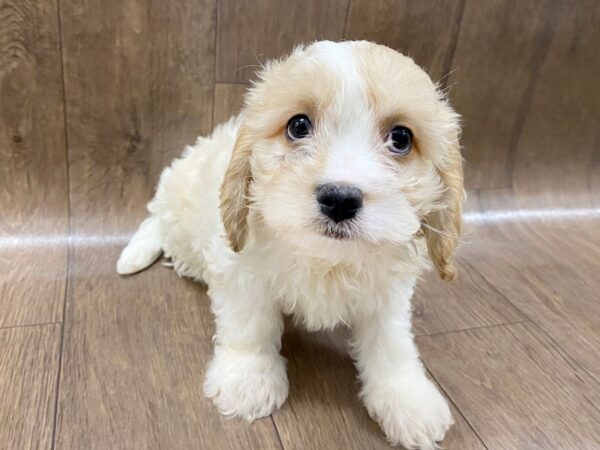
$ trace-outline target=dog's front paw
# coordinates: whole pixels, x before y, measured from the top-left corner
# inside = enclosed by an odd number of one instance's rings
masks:
[[[415,449],[428,450],[437,448],[436,442],[443,440],[445,434],[453,422],[452,416],[446,401],[432,382],[423,374],[419,374],[391,383],[385,383],[365,389],[362,395],[370,415],[379,423],[389,441],[394,445],[400,444],[409,449]]]
[[[283,404],[288,394],[288,382],[286,373],[285,362],[282,356],[276,353],[251,353],[234,351],[218,346],[215,350],[215,355],[209,366],[205,377],[204,388],[205,395],[212,400],[223,415],[242,417],[249,421],[269,415]]]

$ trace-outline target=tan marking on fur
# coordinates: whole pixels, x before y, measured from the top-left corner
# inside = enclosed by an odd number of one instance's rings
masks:
[[[461,214],[464,197],[462,160],[457,139],[449,152],[447,166],[439,170],[440,176],[446,188],[444,196],[444,208],[432,213],[426,217],[426,224],[433,228],[433,230],[424,226],[423,231],[427,240],[427,244],[429,255],[443,280],[450,281],[456,276],[454,265],[454,254],[461,231],[462,221]]]
[[[228,241],[235,252],[241,251],[246,242],[248,232],[247,221],[249,202],[249,191],[252,178],[250,157],[252,149],[251,145],[252,140],[247,131],[243,126],[239,131],[231,158],[220,191],[220,209]]]
[[[356,48],[361,67],[361,71],[369,87],[369,95],[375,98],[372,105],[380,119],[382,128],[390,128],[397,124],[407,126],[413,133],[414,138],[413,151],[406,157],[397,159],[400,164],[409,164],[414,157],[423,157],[433,162],[445,188],[444,196],[442,200],[443,208],[432,213],[425,217],[426,224],[439,232],[423,227],[423,232],[427,240],[428,252],[442,279],[451,281],[455,275],[453,256],[461,229],[461,212],[464,195],[462,162],[458,141],[459,126],[457,121],[451,140],[452,144],[446,150],[447,155],[439,151],[439,143],[428,136],[428,124],[432,118],[441,114],[447,116],[453,112],[449,106],[438,107],[441,98],[429,77],[411,59],[388,48],[379,45]]]

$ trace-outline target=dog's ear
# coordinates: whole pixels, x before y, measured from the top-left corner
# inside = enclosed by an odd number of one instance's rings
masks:
[[[428,253],[442,279],[450,282],[455,276],[455,271],[453,263],[454,255],[460,234],[462,221],[461,217],[462,205],[465,195],[463,185],[463,169],[457,131],[452,136],[445,160],[438,170],[445,189],[441,201],[441,208],[426,216],[423,231],[427,241]]]
[[[248,233],[247,224],[247,219],[249,208],[250,185],[252,180],[251,161],[252,146],[249,134],[243,124],[238,133],[232,154],[220,191],[220,210],[224,226],[230,246],[235,252],[239,252],[245,245]]]

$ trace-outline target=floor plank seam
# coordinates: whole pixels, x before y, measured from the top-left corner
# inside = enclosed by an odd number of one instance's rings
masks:
[[[569,355],[552,337],[544,328],[543,326],[533,319],[514,304],[509,297],[500,292],[487,276],[482,272],[478,270],[473,266],[469,265],[471,269],[476,271],[488,284],[512,306],[521,314],[528,319],[521,322],[529,322],[537,326],[549,339],[557,348],[561,350],[561,356],[572,368],[572,365],[566,360],[564,355]],[[600,381],[588,370],[581,364],[577,360],[573,359],[573,362],[592,378],[596,383],[600,384]],[[520,322],[514,322],[517,323],[522,323]]]
[[[20,328],[39,327],[51,325],[55,325],[62,324],[62,322],[60,321],[56,321],[52,322],[46,322],[40,323],[24,324],[16,325],[4,326],[0,327],[0,331],[13,329]]]
[[[68,294],[70,290],[70,268],[72,256],[72,249],[70,243],[69,246],[67,264],[67,271],[65,293],[63,301],[63,314],[59,347],[58,366],[56,382],[54,405],[55,406],[53,424],[51,446],[51,450],[55,450],[57,419],[58,419],[59,399],[61,380],[63,360],[65,328],[66,310]]]
[[[282,450],[285,450],[285,446],[284,445],[278,428],[273,416],[273,414],[270,415],[270,416],[272,424],[273,424],[278,441]]]
[[[543,324],[536,321],[531,321],[532,324],[550,341],[554,348],[560,355],[567,365],[572,368],[574,372],[581,371],[588,375],[594,382],[600,386],[600,380],[581,363],[567,352],[553,337],[544,327]],[[600,410],[596,405],[594,405],[599,412]]]
[[[491,328],[500,327],[518,324],[532,321],[528,318],[524,318],[524,319],[493,324],[481,325],[459,329],[436,332],[428,334],[420,334],[416,335],[417,340],[422,337],[433,337],[437,336],[450,334],[470,331],[482,329],[487,328]]]
[[[474,266],[468,263],[465,264],[473,271],[481,276],[490,288],[502,298],[513,308],[525,319],[531,320],[533,319],[523,312],[515,303],[511,301],[509,297],[503,293],[500,289],[498,289],[495,285],[483,272],[479,270]]]
[[[488,446],[462,411],[443,386],[441,382],[436,378],[434,374],[427,365],[424,360],[422,362],[426,369],[429,374],[435,381],[438,385],[446,397],[455,408],[475,435],[479,440],[486,450],[490,450]]]
[[[522,321],[514,322],[515,324],[522,323],[528,323],[537,328],[549,341],[555,350],[559,353],[562,360],[572,369],[575,375],[578,370],[583,372],[589,376],[595,383],[600,384],[600,382],[586,367],[573,357],[562,347],[544,327],[543,325],[526,314],[513,303],[509,297],[500,292],[486,275],[486,274],[469,265],[470,268],[480,274],[489,285],[511,305],[525,317],[527,318]],[[498,326],[511,325],[509,324],[501,324]],[[485,327],[476,327],[480,329]],[[598,409],[595,404],[594,407]]]
[[[65,330],[66,326],[65,322],[66,316],[67,299],[69,294],[70,288],[71,265],[73,253],[72,243],[71,208],[71,186],[69,156],[69,143],[66,94],[65,65],[63,45],[63,36],[61,16],[61,0],[56,0],[60,64],[62,87],[63,115],[63,121],[65,152],[66,178],[67,188],[67,233],[68,237],[67,248],[67,265],[66,272],[62,314],[62,322],[59,346],[58,365],[55,388],[54,411],[51,444],[51,450],[54,450],[56,445],[57,426],[63,359]]]

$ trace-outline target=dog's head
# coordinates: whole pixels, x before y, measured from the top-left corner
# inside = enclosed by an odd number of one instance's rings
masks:
[[[221,209],[228,238],[233,249],[239,252],[247,240],[249,210],[256,218],[255,223],[267,228],[278,237],[303,247],[336,246],[379,246],[402,245],[420,235],[425,235],[430,256],[443,279],[453,278],[452,258],[460,230],[463,193],[462,163],[458,140],[460,130],[458,117],[424,71],[410,59],[386,47],[366,42],[335,43],[324,41],[297,50],[286,59],[268,64],[260,74],[260,80],[248,92],[242,114],[243,120],[221,191]]]

